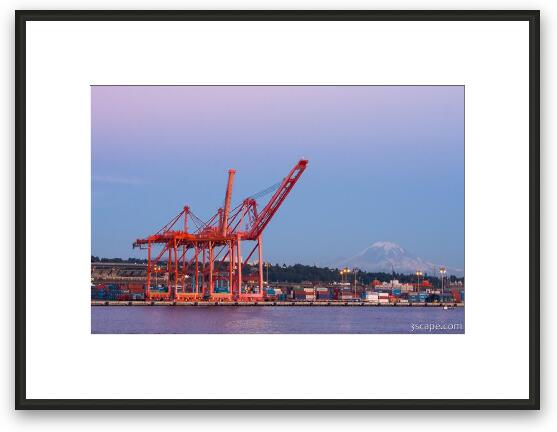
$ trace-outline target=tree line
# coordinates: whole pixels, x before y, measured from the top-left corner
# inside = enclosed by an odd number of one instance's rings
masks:
[[[266,264],[264,268],[264,279],[267,280],[267,274],[269,282],[282,282],[299,283],[311,281],[312,282],[322,282],[326,283],[341,282],[342,279],[339,268],[322,267],[299,264],[289,265],[276,263],[276,264]],[[347,275],[344,280],[353,284],[355,277],[359,284],[367,285],[376,280],[383,282],[388,282],[393,279],[399,280],[402,283],[416,283],[417,279],[416,275],[393,272],[375,272],[359,271],[355,274],[352,272]],[[126,259],[118,258],[102,258],[95,256],[91,256],[91,263],[116,263],[147,264],[147,259],[130,258]],[[427,280],[436,287],[440,286],[440,278],[434,275],[425,274],[420,277],[420,281]],[[246,274],[253,274],[257,273],[257,265],[244,264],[243,269]],[[228,263],[220,262],[215,262],[215,269],[218,271],[226,271]],[[451,282],[464,281],[464,277],[457,277],[452,275],[445,278]],[[163,266],[167,264],[165,260],[158,263]]]

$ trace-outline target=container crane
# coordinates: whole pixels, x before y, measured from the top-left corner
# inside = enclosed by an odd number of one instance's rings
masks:
[[[232,193],[235,170],[229,170],[224,202],[223,206],[206,222],[198,218],[187,205],[163,227],[154,234],[142,239],[137,239],[133,244],[134,248],[147,249],[147,277],[145,293],[146,300],[161,300],[192,301],[204,299],[215,301],[245,301],[262,299],[264,293],[262,239],[263,232],[307,167],[308,161],[301,158],[282,181],[256,194],[245,199],[238,205],[231,209]],[[163,291],[151,286],[152,273],[159,268],[158,262],[167,254],[166,269],[168,290]],[[258,259],[257,284],[246,283],[246,278],[242,276],[243,265],[249,261],[256,251]],[[258,199],[273,192],[273,194],[262,210],[258,212]],[[243,259],[242,242],[253,242],[250,251]],[[154,256],[153,249],[155,245],[162,246],[160,252]]]

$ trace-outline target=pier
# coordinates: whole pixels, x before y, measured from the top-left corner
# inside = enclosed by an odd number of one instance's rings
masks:
[[[343,301],[264,301],[260,302],[256,301],[194,301],[190,302],[170,301],[114,301],[92,300],[90,305],[95,307],[102,306],[183,306],[196,307],[219,306],[241,306],[245,307],[250,306],[258,306],[262,307],[269,306],[281,306],[286,307],[290,306],[303,307],[309,307],[313,306],[320,307],[425,307],[429,308],[436,307],[464,307],[464,303],[427,303],[423,302],[401,303],[386,303]]]

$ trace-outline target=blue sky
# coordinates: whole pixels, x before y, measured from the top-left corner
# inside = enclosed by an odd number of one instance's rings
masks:
[[[264,259],[276,262],[327,265],[339,258],[353,255],[378,240],[396,242],[415,254],[431,261],[461,268],[464,264],[464,87],[457,86],[125,86],[92,86],[92,254],[105,257],[145,257],[145,252],[131,249],[134,239],[154,233],[186,204],[203,220],[213,215],[223,202],[228,168],[236,169],[233,203],[276,183],[303,157],[309,160],[308,168],[264,233]]]

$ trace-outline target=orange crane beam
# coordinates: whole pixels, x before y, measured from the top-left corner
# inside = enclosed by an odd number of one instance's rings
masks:
[[[235,172],[236,170],[230,169],[225,197],[224,210],[224,214],[223,214],[221,231],[223,236],[227,236],[228,226],[228,221],[230,212],[230,208],[232,195],[232,189]]]

